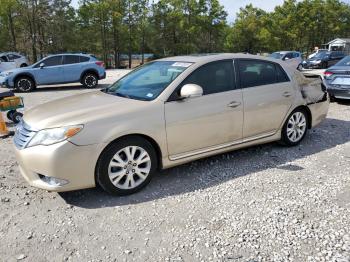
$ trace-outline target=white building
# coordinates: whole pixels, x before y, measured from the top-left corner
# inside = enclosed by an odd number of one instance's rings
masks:
[[[323,44],[324,47],[330,51],[343,51],[349,55],[350,55],[350,38],[337,38],[325,44]]]

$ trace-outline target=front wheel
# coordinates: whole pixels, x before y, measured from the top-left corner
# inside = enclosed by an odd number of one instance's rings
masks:
[[[20,92],[30,92],[34,90],[35,89],[35,85],[34,81],[30,78],[25,76],[19,76],[15,81],[15,89],[19,91]]]
[[[303,139],[306,135],[308,126],[307,127],[308,120],[307,115],[304,110],[300,109],[296,109],[290,114],[285,123],[282,129],[282,137],[281,139],[283,144],[290,146],[294,146],[299,144]]]
[[[89,73],[85,74],[82,80],[82,83],[85,88],[90,88],[88,89],[96,88],[98,84],[98,79],[96,75],[92,73]]]
[[[152,145],[145,139],[138,137],[129,137],[111,144],[101,155],[96,168],[96,179],[99,185],[106,191],[115,195],[128,195],[137,192],[147,185],[156,171],[158,166],[156,153]]]
[[[16,124],[20,123],[23,117],[23,114],[19,112],[18,113],[17,111],[13,113],[12,117],[12,121]]]

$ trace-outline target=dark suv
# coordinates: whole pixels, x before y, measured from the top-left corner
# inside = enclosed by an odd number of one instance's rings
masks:
[[[325,69],[329,67],[330,66],[334,65],[339,61],[345,57],[344,53],[340,51],[331,51],[329,52],[322,52],[318,53],[313,57],[302,62],[302,67],[308,69],[315,69],[313,68]]]

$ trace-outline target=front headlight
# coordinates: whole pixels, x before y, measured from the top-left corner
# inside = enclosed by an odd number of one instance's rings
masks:
[[[316,61],[314,62],[318,64],[322,62],[322,60],[316,60]]]
[[[11,75],[12,74],[14,73],[10,71],[6,71],[8,72],[3,72],[2,71],[1,76],[6,77]]]
[[[38,131],[28,144],[27,147],[30,147],[40,145],[44,145],[46,146],[61,142],[76,135],[77,134],[83,129],[83,125],[76,125],[78,126],[74,126],[62,127],[58,128],[46,129]]]

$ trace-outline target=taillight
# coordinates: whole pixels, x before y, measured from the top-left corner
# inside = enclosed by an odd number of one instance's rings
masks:
[[[104,68],[104,62],[101,61],[98,61],[94,63],[99,66]]]
[[[324,74],[325,77],[329,77],[333,75],[334,73],[329,71],[325,71]]]

